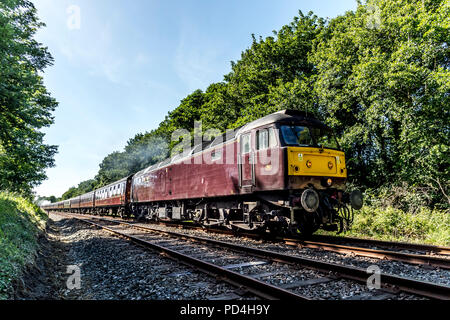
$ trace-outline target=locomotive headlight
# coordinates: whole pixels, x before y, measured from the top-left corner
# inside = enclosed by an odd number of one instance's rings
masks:
[[[309,159],[306,163],[306,165],[309,169],[310,168],[312,167],[312,163]]]
[[[363,198],[362,193],[358,190],[354,190],[350,195],[350,202],[354,210],[359,210],[362,208],[363,204]]]
[[[332,183],[333,185],[333,181],[330,177],[329,180],[328,178],[326,182],[328,187],[331,187]]]
[[[333,169],[334,166],[332,162],[330,162],[332,161],[328,162],[328,167],[330,170]]]
[[[306,189],[302,194],[301,199],[301,203],[303,208],[308,212],[314,212],[318,209],[319,205],[319,200],[320,202],[319,196],[315,190],[311,189]]]

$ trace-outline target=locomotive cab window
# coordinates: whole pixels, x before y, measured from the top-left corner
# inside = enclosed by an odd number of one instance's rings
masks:
[[[331,130],[327,130],[319,128],[312,128],[311,130],[316,141],[315,141],[317,146],[323,146],[324,148],[339,149],[339,145],[336,138]]]
[[[281,134],[286,145],[301,146],[321,147],[333,149],[340,149],[337,141],[331,130],[329,130],[322,128],[310,128],[302,126],[295,126],[282,125],[281,128]]]
[[[245,154],[250,153],[251,147],[251,138],[250,134],[246,134],[241,137],[241,154]]]
[[[284,141],[287,145],[302,146],[313,146],[314,142],[311,135],[308,127],[300,126],[293,126],[283,125],[281,127],[281,131]]]

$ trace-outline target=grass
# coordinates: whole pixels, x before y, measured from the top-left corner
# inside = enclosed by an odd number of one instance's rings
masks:
[[[22,271],[25,265],[34,262],[35,254],[38,245],[37,241],[39,233],[44,230],[47,216],[43,211],[29,201],[20,197],[7,193],[0,193],[0,300],[8,299],[12,290],[12,285],[14,280],[20,277]]]
[[[350,230],[341,234],[343,236],[369,238],[392,241],[397,241],[437,245],[450,246],[450,214],[448,210],[433,210],[423,207],[415,213],[408,213],[396,208],[390,207],[385,208],[365,205],[360,211],[355,211],[355,217],[354,222]],[[321,234],[332,234],[323,232]]]

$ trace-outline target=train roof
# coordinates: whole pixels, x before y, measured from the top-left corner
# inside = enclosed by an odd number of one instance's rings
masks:
[[[93,191],[90,192],[93,192],[99,190],[108,189],[108,188],[125,181],[129,178],[127,177],[125,177],[121,179],[111,183],[105,186],[101,187],[98,188]]]
[[[232,130],[217,137],[211,141],[205,141],[192,147],[184,152],[166,159],[161,162],[152,165],[134,174],[138,176],[173,163],[178,162],[195,154],[225,143],[234,140],[240,134],[265,125],[273,123],[300,124],[329,129],[329,128],[316,118],[315,118],[313,114],[303,111],[286,109],[281,111],[276,112],[251,122],[234,130]]]
[[[245,125],[239,129],[239,133],[246,132],[259,127],[273,123],[299,124],[307,125],[321,128],[330,129],[330,128],[320,121],[311,113],[304,111],[286,109],[278,112],[273,113],[261,118],[251,122]]]

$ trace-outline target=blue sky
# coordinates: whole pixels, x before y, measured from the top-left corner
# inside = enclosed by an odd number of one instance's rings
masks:
[[[266,37],[290,22],[300,9],[306,14],[310,9],[319,16],[332,18],[347,11],[356,9],[356,0],[320,0],[314,1],[268,0],[230,0],[224,1],[202,0],[131,0],[34,0],[40,19],[48,25],[37,32],[36,39],[48,47],[55,60],[54,65],[45,70],[44,79],[47,88],[60,104],[54,114],[56,123],[44,130],[46,144],[59,145],[59,153],[55,156],[56,167],[47,170],[48,179],[35,189],[37,194],[46,196],[53,195],[59,196],[69,188],[95,176],[104,157],[114,151],[120,151],[135,134],[156,128],[169,111],[177,107],[181,99],[196,89],[205,90],[210,83],[222,81],[224,75],[230,71],[230,61],[238,60],[242,51],[250,46],[252,33]],[[75,11],[67,10],[74,6],[80,9],[80,24],[73,26]]]

